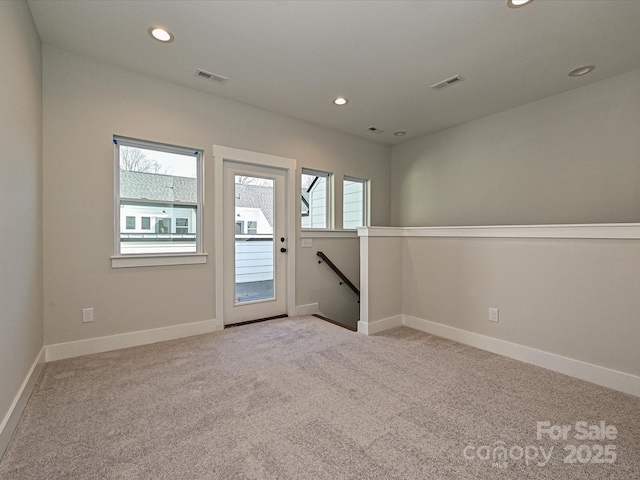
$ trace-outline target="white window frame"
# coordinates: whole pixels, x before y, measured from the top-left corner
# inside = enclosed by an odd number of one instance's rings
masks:
[[[207,254],[203,251],[204,185],[204,154],[203,150],[160,143],[149,141],[118,136],[114,136],[114,248],[114,254],[111,258],[112,262],[112,268],[192,264],[207,263]],[[169,252],[146,254],[122,254],[120,236],[121,220],[120,211],[121,202],[120,191],[120,146],[125,146],[176,154],[194,156],[196,160],[197,190],[197,203],[184,203],[184,205],[196,206],[196,251],[187,253],[175,253]],[[183,202],[172,202],[176,205],[181,205]]]
[[[334,213],[333,215],[334,203],[333,196],[334,188],[333,183],[335,175],[331,172],[324,171],[307,168],[302,168],[301,171],[300,180],[302,175],[313,175],[317,177],[326,177],[327,181],[326,188],[326,223],[325,227],[303,227],[301,224],[301,230],[308,231],[319,231],[334,230]],[[302,221],[302,217],[300,217],[300,221]]]
[[[370,223],[370,180],[345,175],[343,178],[342,209],[343,214],[342,223],[343,230],[353,231],[360,227],[352,228],[348,228],[344,227],[345,220],[344,219],[344,183],[345,181],[362,184],[363,188],[363,192],[362,205],[363,209],[362,216],[363,227],[368,227]]]

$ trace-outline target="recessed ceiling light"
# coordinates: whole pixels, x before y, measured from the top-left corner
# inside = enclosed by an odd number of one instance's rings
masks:
[[[568,75],[571,77],[577,77],[585,75],[589,73],[595,69],[595,65],[586,65],[577,68],[570,71]]]
[[[150,27],[148,30],[149,35],[155,39],[161,42],[166,43],[171,43],[174,39],[173,34],[167,30],[159,27]]]
[[[534,0],[507,0],[507,6],[510,8],[519,8],[524,6],[532,2]]]
[[[344,97],[338,97],[332,102],[336,105],[340,106],[344,105],[348,103],[348,99]]]
[[[394,136],[398,136],[398,137],[406,135],[406,132],[404,131],[398,131],[393,133]]]

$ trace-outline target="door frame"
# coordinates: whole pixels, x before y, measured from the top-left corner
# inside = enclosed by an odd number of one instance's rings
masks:
[[[296,215],[295,190],[297,170],[297,161],[294,159],[240,149],[218,145],[213,145],[214,177],[214,240],[216,321],[224,325],[224,227],[223,191],[224,187],[224,164],[225,160],[243,164],[267,167],[283,170],[285,175],[286,232],[287,242],[286,293],[287,297],[286,306],[288,315],[292,315],[295,310],[295,288],[296,228]]]

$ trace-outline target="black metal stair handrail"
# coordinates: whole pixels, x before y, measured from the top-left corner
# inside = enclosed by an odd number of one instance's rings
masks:
[[[340,278],[341,278],[343,282],[353,290],[360,299],[360,291],[340,270],[322,251],[318,251],[316,255],[322,259],[317,262],[321,264],[323,260]]]

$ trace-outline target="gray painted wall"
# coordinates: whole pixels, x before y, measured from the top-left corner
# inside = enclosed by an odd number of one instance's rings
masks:
[[[0,191],[2,202],[0,222],[3,226],[0,254],[0,304],[2,308],[0,315],[0,424],[4,418],[43,345],[42,326],[42,199],[41,191],[42,155],[42,100],[41,45],[26,2],[0,2],[0,154],[1,158]]]
[[[629,240],[521,239],[476,238],[405,238],[403,270],[403,314],[503,340],[634,375],[640,375],[640,242]],[[488,322],[489,307],[499,308],[499,323]]]
[[[215,273],[213,262],[213,168],[206,164],[213,158],[211,145],[216,144],[298,159],[298,166],[333,172],[336,176],[336,198],[342,195],[342,175],[371,179],[373,224],[389,224],[389,148],[242,104],[104,64],[45,45],[44,52],[44,235],[45,344],[52,344],[212,319],[215,315]],[[206,265],[112,269],[109,265],[113,251],[113,138],[114,134],[205,150],[205,249],[210,255]],[[298,305],[320,302],[318,286],[305,274],[316,270],[315,257],[298,248],[296,298]],[[358,253],[345,257],[341,269],[358,272]],[[95,322],[86,324],[81,323],[81,308],[95,308]],[[336,206],[336,224],[341,224],[342,207]],[[322,248],[328,250],[332,239],[322,239]],[[336,281],[330,286],[340,292]]]
[[[640,136],[637,131],[640,120],[640,69],[626,74],[583,87],[396,146],[392,147],[392,226],[561,224],[640,222]]]
[[[635,71],[392,147],[392,225],[403,226],[640,223],[640,70]],[[637,241],[525,239],[404,238],[403,285],[403,314],[523,345],[632,374],[639,375],[640,305],[637,292],[640,287],[640,246]],[[488,307],[500,308],[500,322],[496,324],[488,321]]]

